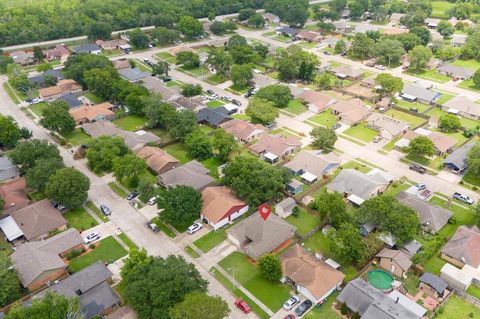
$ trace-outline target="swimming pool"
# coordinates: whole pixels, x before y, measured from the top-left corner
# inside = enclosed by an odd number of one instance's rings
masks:
[[[383,270],[377,269],[378,270],[373,270],[369,272],[368,271],[367,278],[368,282],[374,287],[383,291],[388,291],[392,289],[394,278],[391,274]]]

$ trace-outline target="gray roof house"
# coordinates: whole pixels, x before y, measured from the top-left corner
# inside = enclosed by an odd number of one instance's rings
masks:
[[[471,149],[475,144],[474,142],[470,142],[463,145],[455,150],[444,159],[443,163],[444,167],[448,167],[450,169],[455,172],[463,172],[467,167],[468,166],[467,161],[467,156],[469,152]]]
[[[292,28],[287,26],[283,27],[281,27],[276,29],[275,32],[278,34],[280,34],[291,37],[295,37],[301,30],[296,28]]]
[[[452,217],[453,213],[450,211],[435,205],[433,205],[421,199],[416,196],[404,192],[398,194],[397,198],[399,202],[415,210],[420,220],[423,229],[432,233],[435,233],[439,231],[447,224],[449,219]]]
[[[443,104],[442,109],[443,110],[449,113],[458,115],[475,120],[480,120],[480,104],[465,96],[461,95],[458,95]]]
[[[430,90],[418,85],[414,84],[406,85],[401,93],[401,97],[407,100],[412,102],[416,101],[421,102],[425,104],[430,104],[437,100],[441,95],[441,93]]]
[[[2,182],[6,181],[10,179],[14,179],[20,175],[19,171],[16,165],[13,164],[8,157],[4,156],[0,156],[0,182]]]
[[[306,151],[302,151],[297,154],[294,159],[284,165],[287,168],[296,176],[308,173],[315,175],[317,178],[321,178],[323,175],[327,174],[340,165],[341,161],[339,157],[334,154],[333,152],[328,154],[322,154],[321,151],[307,150]]]
[[[157,180],[159,184],[168,187],[174,187],[180,185],[185,185],[190,186],[198,190],[201,190],[213,184],[214,180],[209,174],[209,170],[199,162],[195,160],[193,160],[185,164],[170,170],[157,176]]]
[[[57,100],[61,100],[65,102],[69,105],[70,108],[78,107],[84,105],[84,103],[75,96],[72,94],[68,93],[60,96]]]
[[[360,278],[356,278],[348,283],[341,292],[336,299],[341,303],[346,304],[349,309],[353,312],[360,313],[358,314],[363,315],[371,304],[376,300],[381,300],[387,297],[379,290],[375,288]]]
[[[454,35],[453,33],[451,42],[450,44],[454,47],[461,47],[466,43],[467,35],[455,34]]]
[[[197,122],[200,123],[207,124],[213,127],[217,127],[221,124],[231,119],[232,118],[228,116],[228,113],[225,113],[221,111],[223,110],[218,110],[218,108],[213,109],[211,108],[202,108],[197,114]]]
[[[126,68],[124,69],[118,70],[119,74],[124,78],[129,81],[133,83],[137,82],[151,75],[150,74],[149,72],[144,72],[137,68]]]
[[[425,272],[419,279],[420,282],[425,284],[429,286],[435,290],[440,296],[442,296],[445,290],[446,288],[447,290],[448,285],[444,280],[437,276],[431,273]]]
[[[465,68],[451,64],[446,64],[437,68],[437,72],[449,76],[463,80],[467,80],[474,76],[475,70]]]
[[[293,210],[297,205],[294,199],[290,197],[287,197],[276,205],[275,208],[275,213],[279,216],[283,218],[286,218],[292,214]]]
[[[418,319],[423,317],[416,314],[409,309],[403,305],[392,299],[387,297],[380,300],[377,300],[372,303],[361,317],[363,319]]]
[[[45,78],[46,76],[50,76],[54,77],[57,81],[65,79],[64,78],[64,77],[62,73],[61,74],[62,69],[51,69],[45,71],[39,75],[33,76],[28,78],[29,83],[36,85],[39,87],[44,87],[45,85]]]
[[[366,23],[360,23],[358,24],[357,24],[354,30],[354,33],[366,33],[369,31],[378,31],[381,29],[377,26]]]
[[[80,45],[76,47],[73,49],[74,53],[78,54],[81,53],[96,54],[100,54],[102,49],[101,48],[101,47],[93,43],[88,43],[86,44]]]
[[[178,87],[174,86],[175,87],[167,87],[164,82],[160,79],[156,77],[149,76],[143,79],[142,80],[142,85],[150,91],[155,93],[159,93],[162,95],[163,99],[167,101],[176,96],[178,96],[179,92],[179,91]]]

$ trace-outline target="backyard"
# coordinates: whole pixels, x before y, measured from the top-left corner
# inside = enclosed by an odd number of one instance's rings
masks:
[[[82,207],[72,209],[67,212],[63,215],[67,221],[70,227],[74,228],[80,231],[82,231],[98,225],[97,221]]]
[[[455,295],[453,295],[448,301],[441,311],[440,309],[438,315],[434,318],[439,319],[452,319],[467,318],[476,319],[480,318],[480,313],[478,308],[474,305]]]
[[[320,224],[320,216],[315,216],[309,213],[302,208],[299,207],[299,211],[298,216],[291,215],[285,220],[297,228],[296,232],[301,236],[304,236],[314,228]]]
[[[364,122],[361,123],[355,126],[353,126],[344,131],[343,133],[357,139],[364,141],[368,143],[373,141],[373,140],[378,134],[379,133],[374,130],[366,127]]]
[[[432,106],[421,103],[415,102],[412,103],[402,99],[398,99],[395,103],[395,105],[401,108],[408,110],[416,110],[420,113],[422,113],[429,109]]]
[[[142,129],[145,125],[147,119],[143,117],[136,115],[130,115],[114,120],[113,123],[118,126],[118,127],[127,131],[137,131]]]
[[[478,121],[477,121],[459,116],[460,121],[462,126],[468,129],[472,129],[474,128],[478,125]],[[449,114],[439,108],[434,108],[425,114],[427,115],[438,119],[443,115]]]
[[[312,122],[325,127],[329,128],[338,121],[335,115],[328,111],[326,111],[322,113],[309,118],[306,123],[311,122]]]
[[[172,144],[165,147],[165,151],[169,154],[176,158],[176,159],[180,161],[181,164],[184,164],[192,160],[194,160],[193,159],[182,143],[175,143],[177,144]]]
[[[431,1],[432,8],[432,12],[431,16],[433,17],[442,18],[448,18],[448,11],[452,9],[455,5],[455,4],[445,1],[433,1],[432,3]]]
[[[413,127],[411,128],[415,128],[421,125],[427,121],[427,120],[417,116],[409,114],[405,112],[399,111],[400,110],[389,109],[388,111],[384,113],[385,115],[408,123]]]

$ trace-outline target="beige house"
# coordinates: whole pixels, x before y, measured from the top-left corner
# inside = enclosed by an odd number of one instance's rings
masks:
[[[477,268],[480,266],[480,229],[476,226],[469,227],[464,225],[458,227],[457,231],[447,243],[441,248],[441,258],[458,267],[461,268],[467,265]]]
[[[443,110],[451,114],[457,114],[464,117],[475,120],[480,120],[480,104],[475,102],[469,98],[463,95],[458,95],[443,104],[442,109]]]
[[[391,140],[399,136],[404,133],[410,128],[410,124],[387,116],[379,113],[374,112],[369,115],[365,121],[365,126],[379,132],[380,136],[386,139]]]
[[[331,106],[332,113],[337,116],[337,119],[343,123],[351,126],[355,125],[367,118],[372,111],[365,107],[362,100],[355,98],[349,100],[343,101],[339,101]]]
[[[58,82],[56,86],[46,88],[42,88],[37,91],[39,91],[39,95],[45,102],[50,102],[55,100],[64,94],[73,94],[78,93],[82,91],[82,87],[78,84],[77,84],[75,80],[69,79],[65,79]]]
[[[72,117],[77,125],[81,125],[87,123],[104,120],[109,120],[114,117],[113,106],[110,102],[104,102],[106,103],[101,103],[93,106],[89,106],[85,105],[80,107],[72,108],[68,111]]]
[[[334,98],[320,92],[312,90],[306,90],[300,95],[300,99],[301,99],[307,104],[309,111],[317,113],[321,113],[327,109],[332,105],[337,102]]]
[[[257,138],[263,133],[268,130],[262,125],[258,124],[252,124],[248,122],[241,120],[235,119],[226,122],[218,125],[228,133],[234,136],[235,140],[236,140],[242,143],[248,143]]]
[[[379,261],[379,266],[385,270],[389,271],[397,277],[402,278],[407,271],[409,270],[412,265],[409,255],[403,251],[399,250],[394,250],[385,248],[381,251],[376,256]]]
[[[270,162],[275,162],[282,157],[293,153],[301,148],[302,144],[300,139],[294,136],[275,135],[263,134],[256,143],[250,146],[249,149],[251,153],[264,159]]]
[[[168,154],[163,150],[157,147],[145,146],[140,149],[136,151],[136,155],[140,158],[144,160],[149,168],[154,172],[158,174],[161,174],[179,166],[180,162],[172,156]]]

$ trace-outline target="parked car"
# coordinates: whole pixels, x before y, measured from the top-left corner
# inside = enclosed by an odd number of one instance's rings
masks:
[[[101,212],[106,216],[110,216],[111,215],[111,211],[107,206],[102,204],[103,205],[100,205]]]
[[[341,127],[341,124],[340,123],[336,123],[332,125],[332,129],[335,130]]]
[[[84,242],[85,245],[88,245],[100,239],[100,234],[98,232],[94,232],[85,237]]]
[[[146,223],[147,227],[155,233],[159,232],[160,230],[156,224],[150,221],[151,222],[148,222]]]
[[[242,105],[241,102],[235,99],[232,99],[231,101],[234,105],[241,106]]]
[[[30,104],[37,104],[43,102],[43,99],[39,98],[35,98],[31,99],[27,99],[26,102]]]
[[[151,197],[148,201],[147,203],[150,205],[152,205],[156,204],[157,200],[157,197],[153,196],[155,197]]]
[[[292,309],[296,304],[300,302],[300,297],[298,296],[292,296],[284,303],[283,308],[284,310],[288,311]]]
[[[241,299],[237,299],[235,302],[235,306],[241,310],[245,313],[247,313],[247,314],[251,312],[251,308],[250,307],[246,302]]]
[[[313,303],[309,300],[308,299],[301,303],[295,310],[295,314],[299,317],[306,313],[308,309],[312,307]]]
[[[223,96],[222,99],[228,101],[232,101],[232,98],[228,96]]]
[[[427,169],[421,166],[416,164],[413,164],[409,166],[409,170],[410,169],[417,172],[421,174],[425,174],[427,171]]]
[[[245,96],[243,97],[248,98],[253,95],[251,92],[248,92],[243,95]]]
[[[326,51],[322,52],[326,55],[331,55],[330,52]]]
[[[213,96],[214,92],[214,91],[210,89],[209,88],[206,92],[209,94],[212,94]]]
[[[164,77],[162,80],[164,81],[162,82],[166,82],[165,83],[173,80],[171,79],[173,78],[168,77]]]
[[[189,227],[188,227],[187,231],[189,234],[193,234],[197,232],[198,231],[203,228],[203,225],[200,223],[194,223],[194,224]]]
[[[453,194],[453,198],[458,200],[469,205],[473,205],[474,204],[474,200],[469,197],[469,196],[456,192]]]
[[[143,60],[146,64],[147,63],[151,61],[147,58],[143,58]]]
[[[376,69],[382,70],[385,70],[385,67],[382,65],[379,64],[374,66]]]
[[[427,187],[427,185],[423,183],[418,183],[417,185],[416,183],[416,187],[419,191],[421,190],[425,190]]]
[[[376,136],[375,137],[373,141],[375,143],[377,143],[381,141],[382,139],[382,137],[378,135]]]
[[[134,191],[130,193],[129,193],[127,197],[126,198],[127,200],[131,200],[135,198],[139,195],[139,192],[135,191]]]
[[[65,211],[66,210],[66,206],[62,204],[58,204],[58,206],[56,208],[61,211]]]
[[[295,319],[296,318],[294,314],[288,314],[288,315],[283,318],[285,319]]]

